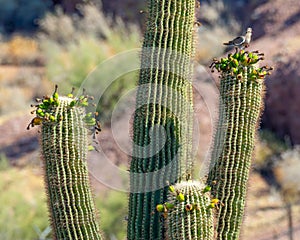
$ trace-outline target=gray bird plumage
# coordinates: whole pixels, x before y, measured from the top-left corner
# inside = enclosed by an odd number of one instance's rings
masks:
[[[236,47],[242,49],[249,46],[249,44],[251,40],[252,32],[252,28],[249,27],[245,35],[239,36],[228,42],[224,43],[223,44],[227,46],[234,47]]]

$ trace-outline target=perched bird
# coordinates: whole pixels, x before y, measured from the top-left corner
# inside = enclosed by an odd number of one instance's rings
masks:
[[[252,28],[248,27],[250,28],[247,28],[246,34],[243,36],[236,37],[236,38],[226,43],[222,43],[227,46],[234,47],[241,49],[245,49],[243,48],[248,47],[251,40],[252,32]]]

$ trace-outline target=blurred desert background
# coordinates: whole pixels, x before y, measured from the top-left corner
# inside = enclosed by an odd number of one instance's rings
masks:
[[[58,84],[60,93],[69,93],[72,87],[79,88],[86,77],[101,63],[125,51],[141,47],[147,13],[146,0],[43,0],[0,0],[0,240],[50,239],[50,232],[39,149],[39,136],[37,127],[27,131],[26,127],[32,118],[30,105],[36,98],[53,92],[54,85]],[[244,33],[248,26],[253,28],[253,41],[248,49],[264,51],[266,63],[274,68],[273,74],[266,79],[265,111],[262,116],[261,127],[258,134],[249,187],[246,213],[241,240],[269,240],[276,239],[283,240],[300,239],[300,59],[300,1],[294,0],[203,0],[197,12],[198,21],[203,24],[195,30],[198,37],[196,45],[194,84],[195,90],[194,98],[195,110],[200,133],[197,160],[201,165],[209,155],[209,147],[212,141],[213,129],[218,103],[218,78],[210,73],[209,66],[212,58],[228,54],[222,43]],[[97,174],[106,174],[101,167],[101,160],[90,154],[91,180],[95,193],[95,199],[100,218],[101,226],[107,238],[113,240],[125,239],[126,235],[127,193],[112,188],[97,179]],[[137,81],[138,73],[134,71],[125,73],[110,85],[102,95],[98,105],[102,130],[98,137],[102,150],[112,164],[121,169],[127,169],[130,158],[118,145],[112,132],[111,116],[116,104],[121,97],[134,87]],[[128,125],[128,119],[123,119],[121,113],[115,120],[120,129],[119,134],[129,135],[121,127]],[[101,86],[101,80],[110,78],[96,71],[96,76]]]

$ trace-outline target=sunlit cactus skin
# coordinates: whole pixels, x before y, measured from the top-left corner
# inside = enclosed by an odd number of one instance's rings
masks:
[[[45,181],[51,224],[52,222],[53,236],[56,239],[102,239],[99,228],[94,204],[90,187],[87,164],[88,138],[89,127],[94,126],[96,121],[94,117],[85,113],[85,108],[88,104],[88,98],[84,96],[77,99],[70,94],[68,98],[59,96],[56,89],[54,94],[50,97],[44,97],[36,107],[36,116],[29,126],[41,125],[41,148],[45,174]]]
[[[158,210],[166,220],[167,235],[166,239],[179,240],[185,239],[194,240],[212,240],[214,235],[213,220],[213,211],[211,206],[210,193],[205,191],[205,186],[203,183],[196,181],[183,181],[183,182],[176,184],[169,193],[167,202],[163,205],[163,210],[159,209],[160,205],[157,206]]]
[[[215,59],[211,66],[213,71],[216,70],[220,73],[220,98],[219,117],[212,155],[211,164],[207,184],[212,186],[212,195],[222,203],[216,211],[217,233],[217,239],[239,239],[240,229],[242,223],[244,212],[246,197],[247,186],[255,142],[255,136],[259,123],[261,112],[263,108],[264,86],[265,75],[269,75],[272,68],[265,66],[259,67],[257,63],[263,59],[263,55],[257,51],[251,52],[247,52],[241,50],[220,60]]]
[[[165,182],[173,183],[179,179],[186,179],[191,176],[192,162],[191,150],[192,146],[192,92],[191,77],[192,69],[191,60],[194,53],[193,41],[194,43],[195,0],[148,0],[148,18],[141,56],[141,67],[139,79],[139,87],[136,100],[137,104],[133,127],[133,139],[134,143],[132,159],[130,165],[130,192],[127,236],[129,240],[152,239],[164,239],[164,221],[155,210],[156,205],[166,200],[168,191]],[[166,140],[163,144],[162,139],[158,138],[154,142],[150,140],[151,129],[158,124],[165,130]],[[164,145],[157,154],[154,149],[159,143]],[[153,172],[163,170],[159,176],[151,177]],[[174,160],[174,166],[170,169],[164,168]],[[145,147],[141,149],[134,146]],[[147,87],[143,88],[146,83]]]

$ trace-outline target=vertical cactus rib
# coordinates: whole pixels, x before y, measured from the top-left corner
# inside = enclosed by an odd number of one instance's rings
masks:
[[[210,170],[208,177],[208,185],[212,185],[212,195],[221,201],[221,204],[217,211],[217,239],[239,239],[241,225],[243,217],[245,205],[247,186],[251,164],[255,140],[255,136],[263,106],[264,86],[264,77],[269,74],[272,69],[266,66],[259,67],[257,63],[263,59],[263,55],[257,51],[251,52],[247,52],[241,50],[233,54],[229,54],[227,58],[223,58],[220,60],[215,59],[211,67],[219,72],[221,76],[220,89],[220,113],[212,156]]]
[[[102,239],[96,217],[96,213],[89,181],[87,165],[88,137],[88,128],[95,125],[95,120],[90,113],[86,114],[84,106],[88,104],[86,95],[79,98],[63,97],[57,95],[56,89],[52,97],[44,97],[36,107],[36,116],[28,126],[41,125],[41,144],[45,175],[45,182],[47,194],[50,218],[52,223],[53,233],[55,239]]]
[[[133,155],[130,165],[130,173],[131,191],[129,199],[128,239],[164,239],[164,225],[157,213],[153,212],[157,204],[166,200],[167,196],[167,189],[164,184],[168,181],[174,182],[180,179],[185,179],[191,175],[192,158],[189,152],[192,142],[190,112],[192,111],[191,78],[192,67],[191,60],[193,53],[193,29],[195,5],[195,0],[161,0],[148,0],[149,13],[141,57],[141,66],[138,91],[136,98],[136,109],[133,126],[133,139],[134,143],[133,150]],[[164,132],[165,139],[152,133],[161,133],[162,128]],[[166,167],[172,164],[172,168]],[[158,153],[157,149],[162,146]]]

